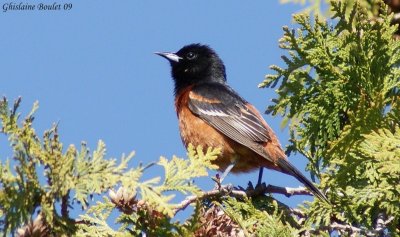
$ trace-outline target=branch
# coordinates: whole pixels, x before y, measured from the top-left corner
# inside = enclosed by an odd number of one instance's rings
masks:
[[[219,197],[227,195],[238,198],[247,198],[262,195],[266,193],[273,193],[282,194],[288,197],[295,195],[312,195],[306,188],[302,187],[294,188],[286,187],[282,187],[271,185],[266,186],[264,182],[262,185],[258,186],[254,189],[254,188],[247,190],[232,190],[232,187],[226,186],[222,186],[218,189],[202,192],[198,196],[193,195],[188,197],[180,203],[176,205],[175,210],[175,214],[180,211],[183,210],[191,204],[200,200],[210,198]]]
[[[304,212],[297,208],[289,208],[291,207],[288,208],[290,213],[299,217],[300,218],[306,218],[307,216]]]
[[[202,192],[198,195],[189,196],[185,199],[179,204],[176,205],[175,210],[175,214],[180,211],[185,209],[191,204],[200,200],[202,200],[207,198],[218,197],[228,194],[235,197],[240,197],[242,198],[247,196],[245,192],[244,191],[236,190],[230,190],[225,186],[218,189]]]
[[[61,216],[65,218],[69,218],[69,209],[68,211],[69,203],[69,195],[70,191],[67,191],[67,194],[63,196],[62,195],[61,204]]]
[[[345,231],[353,233],[361,233],[362,231],[362,229],[346,224],[340,224],[336,222],[333,222],[332,224],[327,227],[331,230],[334,230]]]
[[[307,189],[304,187],[293,188],[287,187],[281,187],[272,185],[268,185],[265,190],[265,193],[273,193],[282,194],[286,196],[286,197],[290,197],[296,195],[306,195],[313,196],[311,192]]]
[[[322,231],[328,230],[329,231],[338,230],[336,231],[344,232],[360,234],[367,236],[379,236],[379,234],[383,232],[386,228],[387,224],[388,224],[394,219],[393,215],[386,220],[384,220],[380,217],[377,221],[377,226],[376,228],[372,230],[367,230],[369,229],[355,227],[351,225],[347,224],[339,224],[341,223],[334,222],[328,226],[325,226],[318,229],[309,231],[310,234],[316,234]]]

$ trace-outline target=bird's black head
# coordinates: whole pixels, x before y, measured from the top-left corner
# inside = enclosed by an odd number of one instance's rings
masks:
[[[199,44],[191,44],[184,47],[175,53],[169,53],[165,52],[161,53],[155,53],[165,58],[170,62],[172,69],[172,74],[175,84],[175,93],[177,93],[188,86],[208,82],[221,83],[225,83],[226,79],[225,68],[222,61],[213,49],[208,46]]]

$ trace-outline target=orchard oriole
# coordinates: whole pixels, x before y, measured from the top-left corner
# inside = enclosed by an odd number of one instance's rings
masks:
[[[328,201],[324,194],[296,168],[289,162],[275,134],[262,117],[255,107],[245,100],[227,84],[226,79],[225,67],[222,61],[215,51],[208,46],[199,44],[192,44],[184,47],[175,53],[166,52],[156,53],[170,61],[175,89],[175,105],[178,118],[181,137],[186,148],[190,142],[195,146],[221,148],[221,155],[214,161],[220,170],[225,170],[224,176],[230,171],[234,173],[247,172],[264,167],[285,173],[294,177],[304,184],[313,194],[322,200]]]

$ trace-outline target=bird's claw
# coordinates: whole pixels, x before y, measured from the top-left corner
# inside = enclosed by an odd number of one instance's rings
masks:
[[[265,188],[266,187],[266,183],[264,182],[262,183],[257,183],[256,187],[255,188],[256,190],[261,188]]]
[[[254,188],[254,186],[250,180],[248,183],[248,184],[247,188],[243,191],[251,191],[256,192],[262,190],[266,188],[266,184],[265,182],[261,183],[257,183],[257,184]]]
[[[254,186],[251,181],[249,181],[246,189],[246,190],[250,191],[248,190],[254,190],[255,189]]]

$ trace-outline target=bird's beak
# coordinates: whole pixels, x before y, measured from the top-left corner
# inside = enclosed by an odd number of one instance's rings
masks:
[[[182,58],[175,54],[176,53],[166,52],[156,52],[154,53],[165,58],[169,61],[172,62],[180,62],[178,61],[182,59]]]

